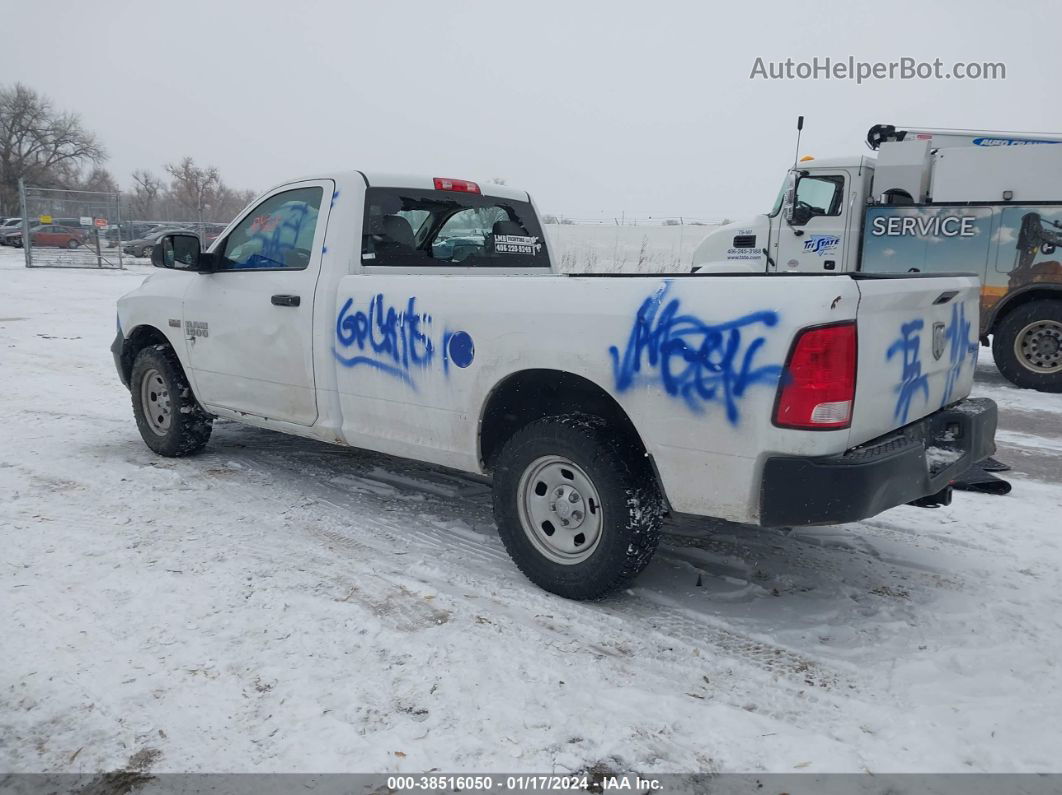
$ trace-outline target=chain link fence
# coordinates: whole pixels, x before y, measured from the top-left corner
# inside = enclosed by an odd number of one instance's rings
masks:
[[[123,268],[121,247],[109,245],[109,235],[121,225],[120,194],[116,192],[97,192],[42,188],[20,185],[20,198],[23,223],[16,233],[6,235],[3,243],[24,249],[27,267]]]
[[[3,243],[24,249],[26,267],[122,267],[121,253],[108,250],[106,235],[111,226],[121,222],[120,197],[118,193],[40,188],[21,185],[19,198],[22,211],[22,226],[4,236]]]
[[[0,231],[0,244],[25,249],[26,267],[122,268],[131,263],[146,264],[157,240],[162,234],[180,232],[198,235],[205,250],[224,229],[226,224],[198,221],[122,220],[120,193],[41,188],[22,185],[20,189],[22,225]]]

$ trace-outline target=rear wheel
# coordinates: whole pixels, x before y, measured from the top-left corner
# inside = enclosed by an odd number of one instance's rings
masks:
[[[1004,316],[995,329],[993,336],[993,357],[1000,372],[1009,380],[1018,386],[1046,392],[1062,392],[1062,300],[1042,299],[1019,306]]]
[[[175,353],[166,345],[156,345],[144,349],[137,354],[132,370],[130,384],[134,414],[141,436],[149,448],[163,456],[172,457],[192,454],[202,449],[210,438],[212,427],[212,418],[204,412],[195,399]]]
[[[502,448],[494,474],[494,512],[500,536],[514,562],[529,579],[546,590],[572,599],[598,599],[626,585],[647,566],[658,544],[664,510],[663,501],[644,453],[599,417],[575,414],[539,419],[516,433]]]
[[[80,243],[75,239],[70,239],[67,244],[68,249],[75,249],[79,247]]]

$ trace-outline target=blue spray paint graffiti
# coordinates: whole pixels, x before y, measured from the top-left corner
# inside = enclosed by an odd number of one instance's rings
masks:
[[[784,368],[777,364],[754,366],[754,359],[767,340],[761,335],[747,340],[742,333],[757,334],[752,328],[758,326],[774,327],[778,321],[778,313],[768,310],[753,312],[732,320],[720,323],[707,323],[692,314],[680,314],[680,298],[664,302],[672,282],[666,283],[643,302],[637,312],[623,356],[615,345],[609,348],[617,391],[624,392],[640,377],[659,381],[669,395],[682,398],[693,412],[702,413],[710,402],[724,403],[727,418],[731,425],[737,425],[740,419],[738,403],[748,388],[757,384],[777,384]],[[658,374],[642,373],[643,365],[646,369],[657,368]]]
[[[415,367],[424,368],[431,364],[435,354],[435,348],[426,330],[430,333],[431,317],[416,311],[416,297],[410,297],[403,311],[397,311],[394,306],[386,306],[383,294],[378,294],[370,300],[367,310],[351,312],[355,300],[351,297],[344,303],[337,318],[336,337],[339,344],[345,348],[356,348],[357,352],[352,356],[344,356],[336,349],[335,354],[338,361],[348,367],[365,365],[389,374],[414,386],[411,370]]]
[[[306,201],[292,200],[284,203],[270,214],[258,215],[251,220],[248,239],[228,256],[241,267],[249,268],[305,267],[316,227],[318,216],[317,208]]]
[[[444,367],[451,361],[459,368],[467,368],[471,363],[474,357],[474,344],[470,335],[462,330],[454,333],[449,332],[444,336],[446,357]]]
[[[922,373],[922,363],[919,357],[921,337],[919,333],[924,327],[924,320],[916,319],[901,325],[900,336],[889,347],[886,352],[886,362],[899,353],[902,358],[901,380],[895,388],[897,399],[893,415],[897,420],[906,423],[912,401],[919,391],[923,392],[925,400],[929,400],[928,376]]]
[[[432,315],[417,311],[415,296],[409,297],[402,311],[388,305],[381,292],[371,298],[366,309],[354,311],[354,298],[348,298],[341,307],[336,324],[337,347],[333,349],[336,360],[346,368],[365,366],[393,376],[416,390],[415,371],[428,369],[436,361],[437,347],[432,337]],[[474,345],[471,335],[464,331],[447,332],[443,335],[442,356],[443,371],[448,374],[450,361],[460,368],[468,368],[474,357]]]
[[[971,333],[972,323],[966,319],[964,303],[952,304],[951,321],[944,333],[944,337],[948,341],[949,365],[945,386],[941,402],[942,407],[949,403],[953,392],[963,370],[965,362],[969,359],[971,366],[975,366],[978,352],[978,340],[975,335],[971,340]]]

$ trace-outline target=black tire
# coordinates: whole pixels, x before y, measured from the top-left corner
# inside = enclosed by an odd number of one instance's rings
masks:
[[[170,458],[198,453],[207,443],[212,431],[212,418],[206,414],[196,400],[174,350],[165,345],[153,345],[145,348],[138,353],[134,361],[130,381],[133,409],[139,431],[146,445],[156,453]],[[147,405],[150,401],[151,383],[145,384],[147,378],[158,386],[157,395],[166,402],[165,416],[168,422],[162,423],[163,413],[151,420],[147,413]]]
[[[80,243],[76,239],[72,239],[68,241],[67,248],[71,249],[75,249],[79,247]]]
[[[1040,299],[1019,306],[1009,312],[997,323],[993,333],[992,350],[995,363],[1002,375],[1017,386],[1052,393],[1062,392],[1062,354],[1057,347],[1062,338],[1062,300]],[[1042,349],[1022,344],[1034,333],[1039,333],[1051,347],[1051,355],[1045,358]],[[1053,360],[1060,368],[1048,373],[1046,367],[1036,368],[1036,356],[1043,365]],[[1041,330],[1037,332],[1029,329],[1035,324],[1041,324]],[[1019,350],[1026,351],[1023,355]]]
[[[493,476],[493,508],[500,536],[515,565],[533,582],[548,591],[567,598],[582,600],[599,599],[626,585],[648,565],[659,542],[665,505],[644,452],[600,418],[581,414],[545,417],[522,428],[505,443],[498,457]],[[563,563],[550,559],[532,540],[534,530],[524,528],[521,486],[525,473],[531,474],[538,462],[557,456],[575,464],[599,496],[600,525],[592,552],[583,561]],[[589,512],[593,512],[594,501],[588,500]]]

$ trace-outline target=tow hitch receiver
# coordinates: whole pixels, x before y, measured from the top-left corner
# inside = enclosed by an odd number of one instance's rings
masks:
[[[934,494],[928,495],[910,502],[908,504],[915,507],[932,508],[936,508],[951,505],[953,489],[949,484]]]

